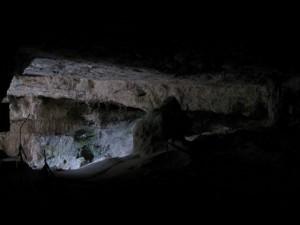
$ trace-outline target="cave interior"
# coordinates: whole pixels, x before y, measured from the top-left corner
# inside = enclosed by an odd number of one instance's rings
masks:
[[[262,90],[259,96],[263,95],[265,88],[269,96],[252,110],[251,91],[245,93],[243,105],[234,105],[229,113],[225,112],[226,107],[214,105],[212,109],[224,108],[224,112],[202,111],[192,113],[186,109],[182,109],[194,123],[193,132],[201,135],[191,142],[187,150],[176,142],[169,143],[169,147],[175,149],[168,154],[170,161],[166,160],[166,155],[159,157],[129,175],[88,180],[76,179],[56,179],[49,168],[43,167],[35,170],[17,161],[4,161],[9,156],[1,149],[1,178],[0,201],[6,213],[33,215],[69,210],[73,212],[79,211],[82,217],[94,217],[87,214],[112,211],[111,205],[124,212],[130,206],[132,213],[139,211],[153,217],[169,210],[175,213],[166,217],[174,218],[177,213],[186,217],[201,220],[210,213],[210,220],[224,221],[244,214],[242,222],[257,221],[257,214],[267,214],[266,209],[274,210],[268,219],[277,219],[276,210],[281,213],[288,208],[295,209],[300,199],[299,191],[300,183],[300,148],[299,135],[300,95],[299,60],[299,39],[294,18],[283,20],[267,16],[264,20],[250,17],[237,23],[237,19],[216,19],[194,16],[185,17],[163,16],[149,17],[141,14],[134,16],[91,16],[87,18],[72,17],[54,20],[37,15],[43,19],[40,27],[29,18],[3,29],[7,34],[2,42],[1,59],[1,86],[0,90],[1,108],[1,133],[17,129],[21,126],[20,121],[13,127],[9,104],[4,101],[15,76],[20,74],[29,66],[37,51],[65,57],[78,57],[82,60],[99,59],[109,59],[118,65],[139,68],[138,70],[155,70],[162,74],[170,74],[184,83],[186,79],[221,79],[214,87],[223,88],[242,80],[244,86],[255,84]],[[70,101],[45,97],[43,113],[60,113],[59,105],[72,110],[76,107],[85,108]],[[98,108],[105,107],[110,110],[101,120],[109,120],[120,108],[125,118],[123,106],[98,104]],[[145,114],[146,109],[140,110],[126,107],[126,118]],[[176,130],[187,121],[180,123],[176,113],[169,125],[176,136]],[[180,166],[183,160],[172,153],[177,150],[188,154],[189,162],[184,166]],[[81,152],[87,162],[92,159],[82,146]],[[70,122],[83,119],[70,114]],[[225,101],[227,94],[223,92],[218,96]],[[189,96],[191,101],[199,96]],[[142,98],[146,94],[142,92],[138,96]]]

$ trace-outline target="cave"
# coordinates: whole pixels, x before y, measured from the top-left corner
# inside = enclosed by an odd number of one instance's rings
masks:
[[[158,15],[154,18],[141,14],[135,15],[119,15],[107,20],[107,16],[80,18],[58,16],[56,20],[44,20],[44,27],[30,26],[30,17],[15,25],[18,29],[3,28],[8,33],[1,56],[0,159],[1,183],[0,201],[7,213],[24,213],[32,216],[53,210],[76,212],[85,217],[102,212],[108,212],[111,205],[124,211],[129,206],[134,211],[152,210],[150,215],[169,210],[189,218],[203,218],[212,214],[211,220],[221,222],[237,218],[236,214],[245,215],[241,223],[258,222],[250,215],[255,208],[256,215],[267,208],[281,213],[299,201],[300,168],[299,127],[300,105],[299,99],[300,87],[299,66],[294,54],[299,52],[298,35],[290,19],[279,25],[278,20],[242,19],[243,26],[238,26],[230,19],[214,20],[196,16],[180,17]],[[18,205],[19,211],[8,209],[14,205]],[[266,221],[278,218],[274,215]],[[91,206],[96,201],[97,207]],[[198,210],[199,215],[192,210]]]

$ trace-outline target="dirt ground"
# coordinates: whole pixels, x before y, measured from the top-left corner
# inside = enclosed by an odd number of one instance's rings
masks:
[[[46,218],[53,218],[61,214],[63,218],[81,218],[85,220],[104,217],[109,215],[116,216],[123,213],[129,217],[146,216],[152,219],[157,218],[163,218],[173,220],[179,218],[188,220],[219,222],[231,221],[241,224],[259,224],[263,222],[294,220],[298,214],[293,211],[297,209],[300,197],[299,193],[300,177],[300,156],[298,136],[299,129],[284,130],[280,129],[270,129],[266,130],[237,132],[236,134],[207,136],[193,143],[190,151],[191,163],[186,167],[179,169],[175,167],[162,167],[138,178],[129,174],[109,179],[102,179],[91,181],[58,179],[42,170],[33,170],[21,165],[17,168],[14,163],[1,164],[1,197],[2,213],[14,215],[22,215],[32,218],[42,215]],[[149,166],[158,162],[153,161]]]

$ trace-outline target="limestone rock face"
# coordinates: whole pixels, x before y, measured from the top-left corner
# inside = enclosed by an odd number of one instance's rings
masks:
[[[278,97],[276,92],[271,84],[252,83],[237,79],[230,79],[229,74],[225,81],[222,74],[202,74],[191,76],[177,76],[170,74],[165,74],[151,69],[131,67],[101,60],[87,61],[79,59],[74,59],[43,55],[35,57],[21,74],[14,76],[7,92],[6,100],[10,105],[10,113],[11,127],[10,132],[0,134],[0,145],[8,155],[18,155],[18,145],[22,143],[27,154],[29,163],[39,165],[44,156],[41,145],[37,145],[39,138],[49,137],[45,143],[53,143],[54,138],[61,142],[70,143],[69,139],[65,137],[68,132],[77,130],[84,126],[94,126],[98,129],[104,129],[117,123],[128,122],[128,127],[122,129],[132,142],[132,130],[135,124],[148,112],[153,113],[153,110],[160,107],[168,97],[173,96],[181,110],[192,113],[201,111],[219,113],[227,115],[234,114],[241,115],[247,118],[257,119],[262,125],[272,125],[276,120]],[[169,125],[174,130],[180,126],[180,117],[176,118],[177,113],[167,112],[169,118],[175,115]],[[150,127],[154,124],[149,121],[149,127],[144,132],[160,132],[161,127]],[[162,115],[155,115],[155,120],[163,120]],[[21,124],[28,118],[21,131]],[[75,147],[70,145],[69,149],[73,151]],[[88,161],[97,160],[91,156]],[[145,127],[147,119],[143,119]],[[78,159],[78,165],[83,163]],[[22,136],[20,141],[20,132]]]
[[[214,74],[213,78],[208,78],[204,75],[185,77],[177,77],[173,75],[160,73],[160,72],[148,69],[140,69],[116,65],[109,62],[100,61],[96,63],[94,62],[79,62],[61,59],[36,58],[32,62],[24,71],[22,75],[14,77],[7,93],[8,96],[22,97],[25,96],[38,96],[56,99],[70,99],[80,102],[113,102],[147,111],[159,107],[164,99],[170,96],[174,96],[179,102],[183,110],[198,111],[196,110],[211,111],[218,113],[241,113],[247,116],[254,114],[259,104],[267,106],[270,94],[265,85],[252,83],[246,83],[237,80],[231,81],[222,81],[222,74]]]

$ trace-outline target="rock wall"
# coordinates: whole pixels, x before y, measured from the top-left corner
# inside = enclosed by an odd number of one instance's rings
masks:
[[[210,111],[227,114],[232,113],[241,113],[247,116],[252,115],[257,109],[258,105],[262,106],[267,105],[271,94],[264,84],[248,83],[241,80],[223,80],[223,74],[214,74],[211,76],[204,75],[185,77],[180,77],[170,74],[165,74],[152,70],[121,66],[106,62],[101,61],[96,63],[92,62],[80,62],[57,59],[38,58],[33,60],[29,67],[26,68],[23,75],[14,77],[7,93],[8,96],[40,96],[57,99],[64,98],[82,102],[112,102],[122,104],[129,107],[138,108],[147,111],[159,106],[166,97],[171,96],[176,97],[184,110],[197,111],[197,110]],[[266,112],[269,114],[273,112]]]
[[[224,79],[224,74],[202,74],[191,76],[176,76],[172,74],[165,74],[152,69],[138,68],[117,64],[107,61],[85,61],[78,59],[69,59],[58,57],[41,56],[33,59],[21,74],[14,76],[7,92],[6,102],[10,103],[10,115],[11,127],[10,132],[1,134],[0,145],[8,155],[17,155],[20,142],[20,134],[22,134],[22,142],[27,153],[29,163],[43,157],[41,148],[36,146],[37,137],[53,135],[64,135],[69,131],[78,129],[83,126],[96,126],[101,127],[126,121],[136,121],[150,111],[160,106],[166,98],[172,96],[177,99],[182,110],[190,113],[197,112],[210,112],[227,115],[239,115],[267,127],[276,122],[278,106],[280,100],[277,90],[270,80],[266,83],[248,82],[242,79],[237,79],[229,74]],[[28,119],[20,131],[21,125],[28,116]]]

